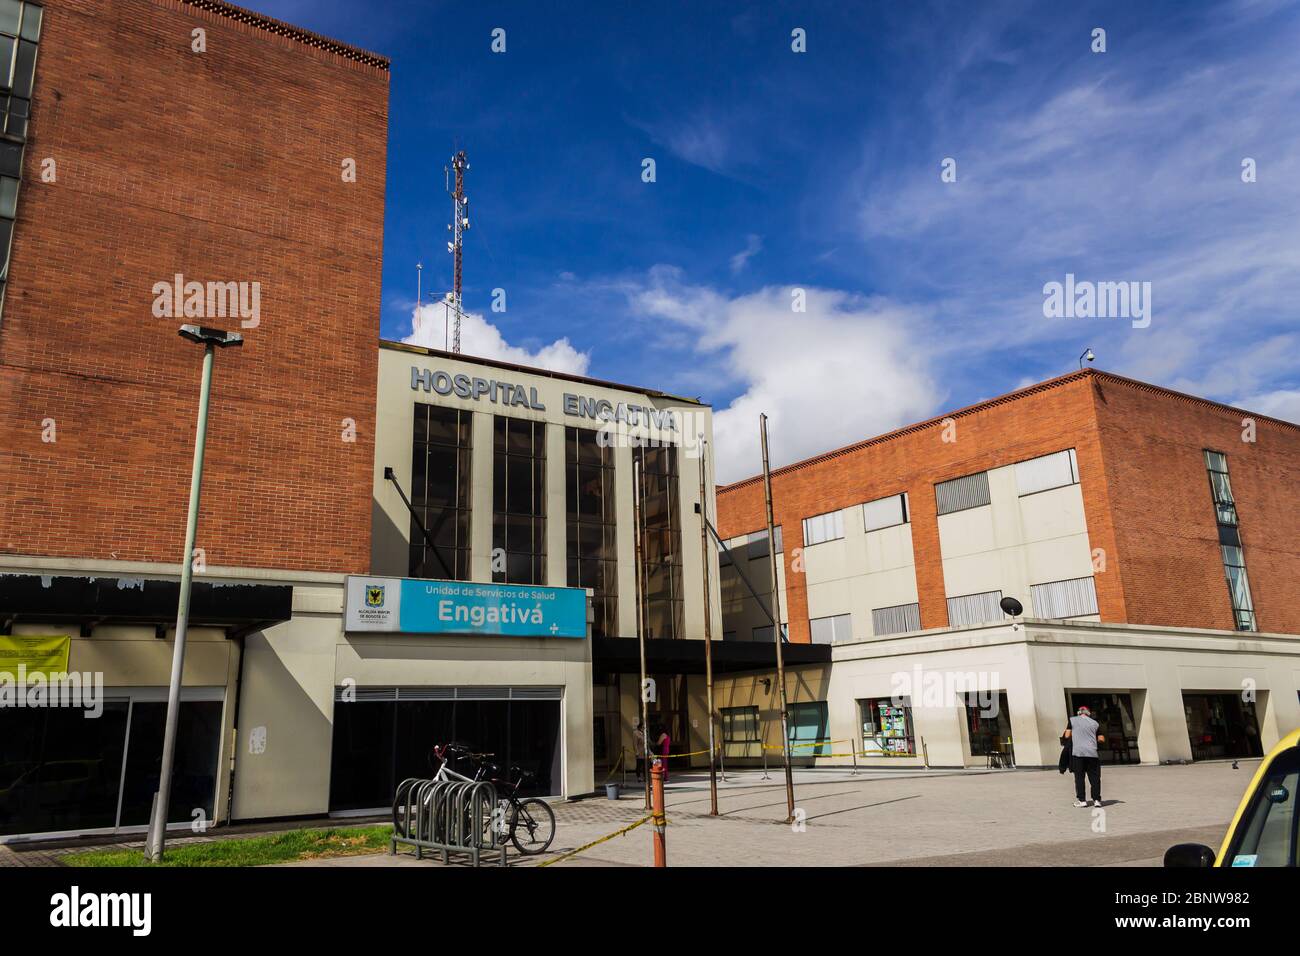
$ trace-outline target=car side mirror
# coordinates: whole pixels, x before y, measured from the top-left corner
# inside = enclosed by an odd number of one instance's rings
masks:
[[[1202,844],[1190,843],[1185,843],[1172,846],[1165,853],[1163,863],[1164,867],[1189,868],[1212,868],[1216,859],[1215,852],[1209,847]]]

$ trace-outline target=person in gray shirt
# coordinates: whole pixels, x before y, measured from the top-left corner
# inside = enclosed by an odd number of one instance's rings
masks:
[[[1074,774],[1076,795],[1075,807],[1086,807],[1090,804],[1085,798],[1085,775],[1090,786],[1093,807],[1101,807],[1101,775],[1098,743],[1105,743],[1105,735],[1098,732],[1099,724],[1092,718],[1088,706],[1079,706],[1076,716],[1069,718],[1069,728],[1064,732],[1071,744],[1071,765]]]

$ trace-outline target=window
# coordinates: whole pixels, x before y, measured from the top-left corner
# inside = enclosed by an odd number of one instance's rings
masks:
[[[414,407],[414,424],[411,484],[412,515],[409,535],[410,547],[409,572],[410,577],[458,580],[468,580],[470,576],[470,545],[472,412],[418,403]]]
[[[791,758],[803,758],[829,755],[828,712],[828,704],[824,702],[790,703],[788,710],[788,724],[790,751]]]
[[[1003,620],[1004,615],[1000,607],[1002,595],[1001,590],[947,598],[949,627],[969,627]]]
[[[1227,580],[1236,630],[1255,631],[1257,625],[1238,525],[1238,517],[1229,477],[1227,457],[1222,453],[1206,450],[1205,457],[1218,526],[1221,554]]]
[[[841,510],[803,519],[804,545],[809,546],[844,537],[843,524],[843,514]]]
[[[851,615],[847,614],[810,619],[810,626],[812,643],[819,644],[827,644],[851,639]]]
[[[774,639],[774,629],[772,625],[753,627],[751,631],[753,641],[771,643]]]
[[[678,465],[678,448],[674,446],[634,447],[634,462],[640,465],[643,550],[643,566],[647,625],[646,636],[652,639],[684,638],[682,553]]]
[[[860,699],[858,703],[862,729],[861,744],[863,756],[901,756],[914,755],[916,751],[912,727],[910,697],[895,698]]]
[[[1098,610],[1094,580],[1091,576],[1081,578],[1031,585],[1031,598],[1034,614],[1038,618],[1061,619],[1097,614]]]
[[[872,610],[873,633],[877,636],[920,630],[919,603],[912,603]]]
[[[935,484],[937,515],[943,515],[990,504],[990,496],[987,471]]]
[[[721,721],[724,755],[728,757],[762,757],[762,736],[758,706],[721,708]]]
[[[544,585],[546,581],[546,424],[541,422],[494,416],[493,580],[497,582]]]
[[[600,442],[596,430],[567,427],[566,432],[567,583],[571,587],[591,588],[593,614],[592,635],[598,637],[617,636],[617,567],[614,481],[615,471],[613,448]]]
[[[762,529],[747,536],[747,555],[750,560],[754,560],[768,557],[769,553],[768,542],[768,535],[766,529]],[[779,554],[783,551],[782,526],[775,526],[774,535],[776,542],[776,549]]]
[[[9,257],[14,226],[25,142],[27,138],[37,50],[43,15],[42,6],[17,0],[0,0],[0,308],[2,308],[8,277]]]
[[[868,532],[907,523],[909,519],[908,505],[906,493],[892,496],[863,504],[862,509],[865,530]]]
[[[1015,464],[1015,472],[1018,492],[1021,497],[1039,492],[1078,483],[1077,461],[1074,448],[1068,450],[1039,457]]]

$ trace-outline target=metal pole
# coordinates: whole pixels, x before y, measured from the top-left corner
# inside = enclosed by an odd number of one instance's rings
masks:
[[[701,550],[704,597],[704,631],[706,678],[706,701],[708,720],[710,793],[711,815],[718,816],[714,721],[713,676],[711,653],[711,607],[707,518],[707,507],[705,465],[705,442],[701,433],[698,444],[700,452],[699,465],[699,503],[701,519]]]
[[[199,408],[187,518],[185,551],[183,557],[178,610],[158,792],[155,797],[148,841],[146,845],[146,857],[153,862],[160,862],[163,855],[176,742],[193,569],[193,556],[196,539],[210,394],[215,350],[213,343],[207,341],[204,352]]]
[[[646,626],[644,600],[644,560],[642,551],[641,462],[634,461],[633,473],[634,495],[634,524],[637,624],[640,661],[640,677],[639,692],[641,707],[642,744],[645,773],[645,810],[651,809],[650,752],[648,713],[645,632]]]
[[[760,425],[768,540],[771,574],[772,598],[772,617],[774,622],[777,680],[779,685],[782,738],[782,748],[788,812],[787,822],[793,822],[795,809],[792,772],[790,761],[788,726],[788,709],[783,658],[777,549],[776,548],[766,414],[760,414]]]
[[[657,757],[652,768],[647,774],[647,778],[653,778],[653,807],[652,812],[654,868],[666,867],[666,826],[664,784],[664,766]]]

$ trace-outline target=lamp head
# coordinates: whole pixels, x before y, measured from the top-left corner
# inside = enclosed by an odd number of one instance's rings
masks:
[[[219,347],[241,346],[244,340],[240,333],[227,331],[216,328],[186,324],[180,327],[179,332],[181,336],[197,343]]]

